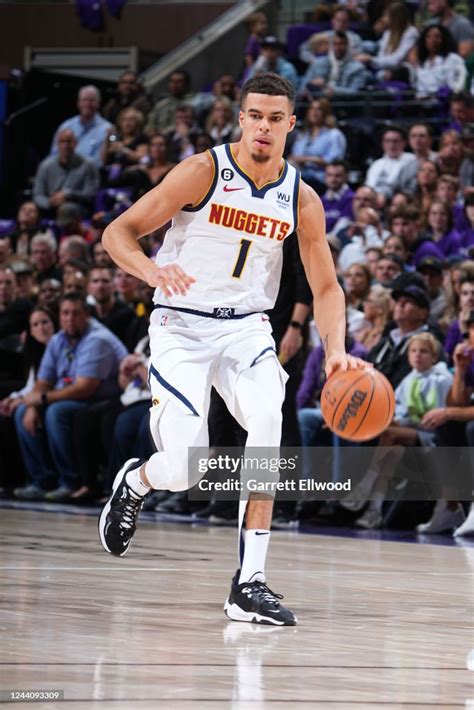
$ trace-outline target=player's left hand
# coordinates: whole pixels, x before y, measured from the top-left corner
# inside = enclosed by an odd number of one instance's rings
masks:
[[[365,361],[357,357],[355,357],[345,353],[337,354],[330,355],[326,360],[325,371],[328,379],[337,371],[346,371],[350,369],[361,369],[372,368],[373,364]]]

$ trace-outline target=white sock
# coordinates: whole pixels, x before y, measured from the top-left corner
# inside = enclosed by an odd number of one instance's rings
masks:
[[[251,581],[261,581],[265,582],[265,564],[268,546],[271,534],[269,530],[257,529],[253,529],[245,531],[245,541],[244,556],[239,580],[239,584]]]
[[[373,494],[371,503],[371,507],[381,513],[383,504],[385,498],[385,494],[383,493],[377,492]]]
[[[135,493],[141,497],[145,496],[151,489],[147,485],[143,483],[140,476],[141,464],[139,467],[130,471],[126,475],[126,481]]]

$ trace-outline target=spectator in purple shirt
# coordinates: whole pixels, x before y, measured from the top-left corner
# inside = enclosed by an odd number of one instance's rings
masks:
[[[354,193],[347,183],[347,172],[345,162],[341,160],[336,160],[326,165],[325,172],[325,182],[327,189],[321,199],[324,207],[326,218],[326,227],[328,232],[332,231],[333,227],[341,217],[346,217],[352,220],[352,202]]]
[[[464,206],[465,218],[468,225],[462,234],[462,247],[466,255],[470,248],[474,247],[474,194],[469,194],[466,198]]]
[[[452,212],[448,204],[438,199],[434,199],[427,213],[427,220],[428,228],[421,236],[429,239],[422,243],[415,253],[415,258],[416,264],[423,257],[428,255],[432,256],[436,256],[442,260],[446,257],[460,254],[462,243],[461,235],[453,228],[453,217]]]
[[[244,81],[247,77],[250,69],[260,55],[261,43],[262,39],[267,35],[268,29],[268,22],[264,13],[260,12],[254,12],[247,19],[248,30],[250,34],[247,40],[244,51],[244,58],[245,68],[243,78]]]
[[[444,349],[451,359],[455,348],[458,343],[462,342],[464,335],[468,332],[467,320],[471,312],[474,308],[474,278],[466,273],[461,279],[459,295],[459,306],[458,317],[452,323],[448,329],[444,345]]]

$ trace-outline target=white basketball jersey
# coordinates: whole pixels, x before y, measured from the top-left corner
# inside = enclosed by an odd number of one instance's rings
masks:
[[[210,150],[214,167],[212,184],[204,198],[195,207],[186,207],[175,216],[156,259],[159,266],[176,262],[187,273],[196,279],[185,296],[179,295],[166,296],[156,288],[154,303],[211,312],[217,308],[234,308],[240,313],[266,310],[273,307],[278,293],[282,264],[282,249],[284,240],[296,230],[299,188],[299,173],[285,161],[278,179],[258,188],[233,157],[231,146],[227,144]]]

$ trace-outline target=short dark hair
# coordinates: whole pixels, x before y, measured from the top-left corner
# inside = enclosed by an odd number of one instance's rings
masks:
[[[474,96],[466,92],[461,92],[455,94],[451,96],[450,100],[450,104],[457,103],[463,103],[467,107],[471,107],[474,103]]]
[[[346,172],[347,172],[347,165],[345,161],[341,159],[336,159],[326,164],[325,168],[332,167],[343,167]]]
[[[349,40],[347,35],[344,31],[338,30],[334,32],[333,37],[337,37],[337,38],[345,40],[347,43]]]
[[[63,303],[67,301],[76,303],[80,303],[82,307],[85,311],[89,313],[89,306],[87,302],[86,297],[83,293],[76,291],[72,291],[72,292],[62,295],[59,301],[59,306],[61,307]]]
[[[274,73],[267,72],[256,75],[247,80],[242,88],[241,99],[241,105],[243,105],[245,99],[249,93],[254,93],[272,96],[286,96],[293,107],[295,104],[295,90],[292,84],[284,78]]]
[[[384,129],[382,133],[382,140],[388,132],[395,132],[399,134],[402,138],[404,140],[408,139],[407,138],[406,132],[402,127],[395,125],[389,125],[384,128]]]

